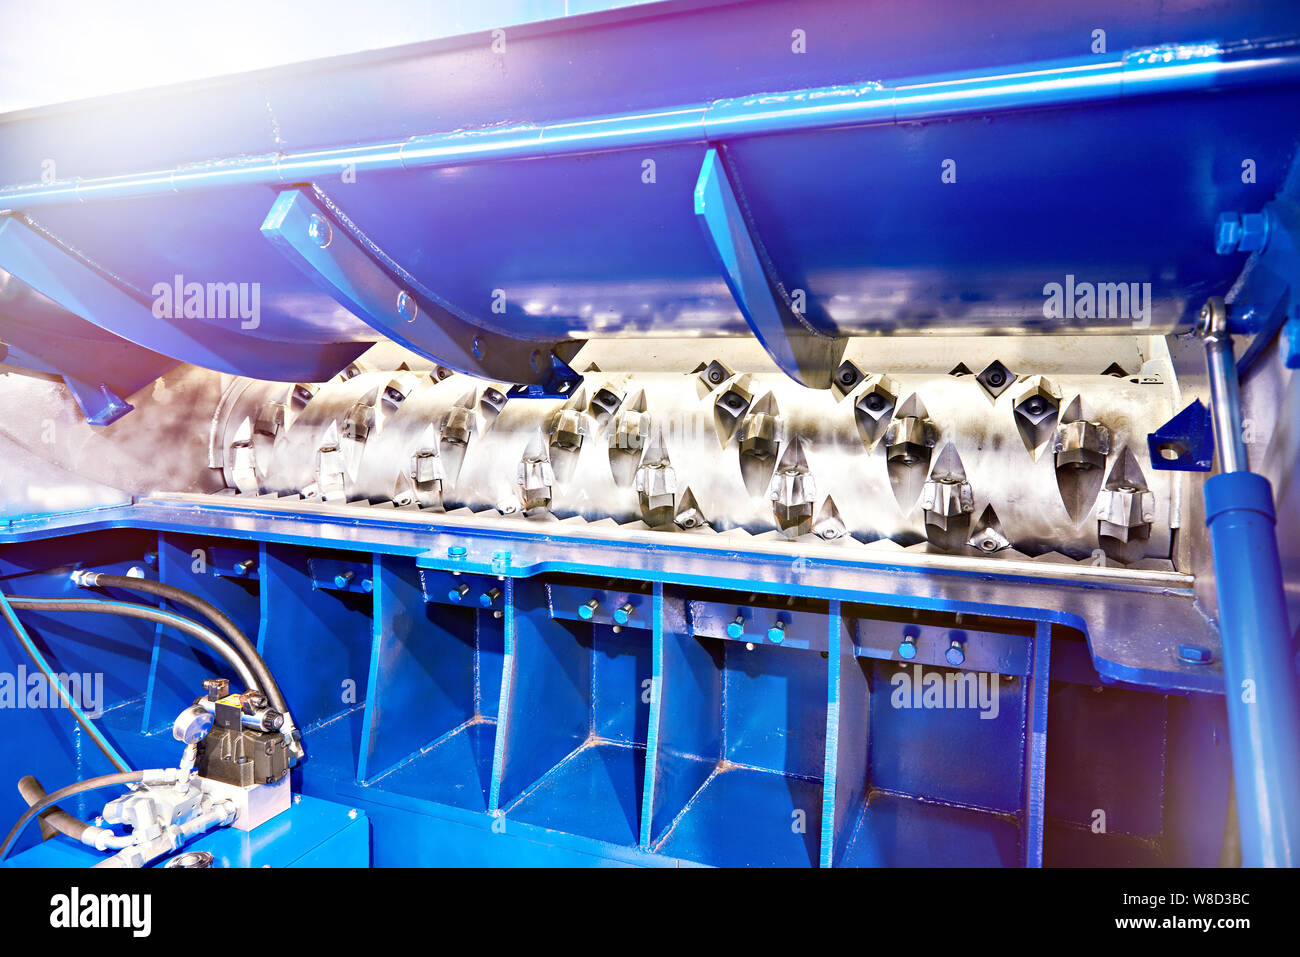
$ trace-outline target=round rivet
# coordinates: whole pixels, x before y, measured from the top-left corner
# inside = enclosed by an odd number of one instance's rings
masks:
[[[307,231],[309,237],[319,248],[326,248],[332,240],[332,227],[326,219],[318,214],[312,214],[309,220]]]
[[[414,321],[418,314],[418,306],[414,298],[407,291],[401,291],[397,297],[396,306],[398,314],[407,321]]]

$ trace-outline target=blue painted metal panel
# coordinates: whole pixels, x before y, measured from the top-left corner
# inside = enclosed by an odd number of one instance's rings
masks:
[[[308,565],[309,556],[304,550],[267,545],[260,560],[264,601],[258,647],[280,686],[300,728],[306,728],[348,712],[364,702],[371,648],[371,596],[312,589]]]
[[[958,672],[901,663],[872,662],[870,779],[873,787],[932,800],[1015,814],[1022,806],[1021,787],[1024,771],[1025,680],[995,679],[986,673]]]
[[[511,707],[502,706],[501,769],[495,776],[500,782],[495,807],[503,809],[587,740],[590,729],[591,658],[589,635],[581,634],[586,629],[551,618],[544,587],[538,582],[528,581],[515,583],[513,627],[507,626],[504,686],[508,683]]]
[[[261,255],[246,226],[264,213],[270,192],[308,182],[336,197],[375,246],[369,252],[410,275],[426,305],[451,301],[500,339],[486,351],[493,357],[509,339],[745,331],[690,212],[689,199],[705,157],[726,157],[727,177],[745,198],[711,235],[761,237],[761,262],[744,293],[729,269],[743,309],[790,370],[807,377],[791,343],[825,344],[815,335],[996,327],[1051,329],[1098,326],[1102,318],[1063,320],[1044,315],[1044,284],[1095,274],[1151,283],[1151,313],[1104,322],[1174,327],[1209,293],[1226,292],[1246,253],[1217,257],[1203,240],[1222,209],[1257,209],[1279,189],[1295,151],[1295,134],[1273,118],[1294,111],[1300,74],[1297,12],[1266,4],[1120,8],[1104,2],[1046,24],[1017,4],[977,13],[950,2],[928,2],[929,17],[880,3],[884,16],[854,17],[851,5],[826,0],[799,11],[816,56],[791,50],[789,13],[778,5],[666,4],[654,18],[625,14],[519,28],[505,57],[482,35],[305,69],[291,68],[149,98],[149,129],[175,129],[177,137],[136,136],[141,119],[113,110],[115,143],[71,142],[81,108],[17,117],[10,152],[0,156],[0,181],[30,185],[0,191],[0,205],[31,212],[60,239],[142,294],[175,274],[265,287],[265,321],[237,333],[199,318],[180,339],[163,326],[146,339],[131,321],[112,328],[173,356],[290,380],[341,367],[368,333],[304,276]],[[29,173],[47,155],[80,178],[33,184]],[[806,292],[808,322],[781,308],[771,289]],[[179,114],[182,104],[221,117],[201,131]],[[1084,50],[1097,22],[1109,22],[1105,53]],[[318,109],[322,78],[340,98],[330,112]],[[466,366],[476,363],[470,338],[452,338]],[[975,29],[986,39],[975,52],[956,39]],[[1241,155],[1255,160],[1256,181],[1242,183]],[[665,73],[660,47],[690,67]],[[117,241],[127,216],[137,228],[131,245]],[[274,350],[248,348],[258,336],[278,343]]]
[[[13,215],[0,220],[0,266],[57,304],[122,339],[181,360],[220,371],[271,379],[316,381],[330,377],[360,353],[362,346],[274,346],[265,342],[251,342],[240,328],[246,323],[237,316],[220,327],[207,326],[178,314],[173,303],[160,315],[156,311],[155,293],[132,288],[99,263],[94,263]],[[257,283],[242,277],[243,273],[224,273],[202,282]],[[104,251],[124,249],[115,230],[97,247]],[[176,275],[154,272],[154,281],[170,285]],[[251,307],[254,286],[248,286],[249,317],[256,316]],[[202,312],[207,311],[205,288]],[[138,260],[146,268],[151,268],[144,258]]]
[[[1011,818],[949,805],[926,803],[878,790],[872,793],[844,859],[844,866],[979,867],[1014,866],[1018,859],[1019,834],[1016,822]]]
[[[408,757],[475,718],[475,664],[474,613],[467,609],[450,609],[424,603],[418,574],[411,562],[382,558],[376,559],[373,628],[364,736],[357,776],[364,781],[380,775]]]
[[[825,796],[823,804],[821,863],[823,867],[838,866],[842,861],[852,835],[851,829],[858,821],[869,792],[868,768],[870,757],[870,664],[856,657],[852,640],[838,614],[832,614],[828,619],[830,646],[828,657],[827,763],[824,774]]]
[[[708,646],[691,635],[684,602],[676,595],[664,594],[659,601],[661,612],[655,635],[655,703],[650,716],[657,743],[651,806],[649,810],[649,840],[655,840],[671,826],[676,816],[706,781],[714,769],[722,744],[722,711],[721,648],[715,643]]]

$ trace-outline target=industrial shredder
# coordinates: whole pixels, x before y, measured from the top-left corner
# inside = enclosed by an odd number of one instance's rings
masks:
[[[1288,865],[1300,859],[1300,698],[1297,675],[1300,364],[1300,8],[1269,1],[1084,2],[1046,17],[1036,3],[669,1],[534,18],[411,45],[0,116],[0,612],[0,764],[21,787],[0,790],[12,864],[284,863],[807,866]]]

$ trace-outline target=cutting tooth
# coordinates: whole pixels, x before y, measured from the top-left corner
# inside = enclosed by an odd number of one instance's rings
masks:
[[[261,482],[258,471],[258,457],[253,440],[253,427],[249,418],[245,417],[237,428],[226,458],[228,478],[239,492],[248,494],[260,492]]]
[[[856,389],[866,377],[862,369],[850,360],[845,359],[840,365],[832,378],[832,390],[838,403]]]
[[[589,432],[588,418],[585,412],[585,387],[581,387],[550,417],[549,432],[549,456],[558,482],[567,482],[573,477],[584,438]]]
[[[517,483],[519,487],[522,510],[527,513],[550,508],[553,496],[553,488],[556,483],[555,477],[549,457],[549,444],[540,429],[529,442],[517,470]]]
[[[608,433],[609,461],[612,475],[617,485],[628,488],[632,483],[651,428],[651,419],[646,410],[646,401],[644,390],[638,390],[634,395],[624,401],[613,419]]]
[[[813,521],[813,534],[825,541],[838,541],[845,538],[847,531],[846,526],[832,497],[827,496]]]
[[[483,388],[479,400],[479,411],[485,432],[492,427],[508,400],[508,388],[502,384],[494,383]]]
[[[996,512],[992,505],[987,505],[977,521],[968,540],[967,544],[984,554],[993,554],[1009,547],[1011,543],[1003,530]]]
[[[788,443],[770,483],[769,496],[773,504],[773,514],[781,531],[792,537],[804,534],[811,530],[815,497],[815,484],[808,465],[801,436],[796,436]]]
[[[888,472],[892,489],[901,508],[906,512],[913,507],[925,483],[930,466],[933,448],[940,434],[919,397],[914,393],[906,399],[897,410],[884,435]]]
[[[458,475],[468,446],[477,430],[477,421],[475,411],[478,404],[477,388],[466,393],[449,409],[444,417],[439,433],[438,449],[442,457],[445,471],[453,485]]]
[[[720,360],[715,359],[706,364],[703,363],[694,370],[697,377],[697,392],[701,399],[719,387],[736,373]]]
[[[783,433],[783,425],[774,396],[769,391],[751,407],[738,432],[739,461],[743,482],[751,495],[759,496],[769,487]]]
[[[635,483],[642,519],[646,525],[655,528],[669,524],[673,521],[676,512],[677,478],[663,441],[662,431],[657,429],[653,440],[643,456],[641,464],[635,474]]]
[[[329,502],[346,501],[347,465],[337,422],[331,422],[317,450],[315,460],[315,481],[311,487],[312,491],[311,497],[316,497]],[[309,493],[304,489],[304,496]]]
[[[855,424],[865,447],[871,452],[886,433],[897,404],[897,388],[889,377],[882,375],[871,375],[865,381],[865,386],[854,401]]]
[[[446,476],[441,457],[438,453],[437,436],[431,424],[424,428],[419,446],[412,455],[408,469],[399,478],[399,482],[404,479],[409,488],[411,500],[425,507],[441,507],[443,503],[443,493]]]
[[[677,506],[674,521],[677,526],[685,530],[689,530],[699,528],[708,524],[702,512],[691,489],[687,487],[683,493]]]
[[[977,377],[977,381],[991,399],[995,400],[1019,378],[1007,368],[1001,361],[994,359]]]
[[[1013,412],[1018,431],[1030,455],[1036,460],[1054,436],[1061,402],[1061,393],[1050,379],[1043,376],[1035,376],[1027,380],[1027,386],[1017,397],[1013,406]]]
[[[604,427],[613,417],[621,405],[624,398],[623,394],[614,390],[608,383],[594,391],[590,402],[587,411],[599,427]]]
[[[750,374],[746,374],[735,377],[723,388],[719,389],[714,402],[714,423],[721,447],[725,447],[734,435],[753,401]]]
[[[944,550],[953,550],[967,541],[973,504],[973,493],[954,445],[949,442],[941,452],[921,493],[920,502],[923,511],[927,538],[931,544]]]
[[[1110,432],[1104,425],[1087,417],[1081,396],[1076,396],[1061,414],[1061,423],[1053,442],[1056,481],[1062,500],[1072,520],[1078,524],[1090,510],[1102,487],[1105,461],[1110,449]]]
[[[1100,546],[1108,557],[1122,563],[1126,563],[1141,559],[1155,518],[1155,496],[1149,489],[1136,457],[1130,448],[1125,447],[1118,457],[1097,500],[1098,537]]]

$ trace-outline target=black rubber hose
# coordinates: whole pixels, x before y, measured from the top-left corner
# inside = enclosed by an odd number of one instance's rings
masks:
[[[140,782],[144,779],[145,771],[130,771],[90,778],[65,787],[47,796],[27,809],[9,832],[0,848],[0,859],[4,859],[27,825],[45,810],[68,798],[87,791]]]
[[[101,587],[135,591],[152,595],[186,606],[207,618],[227,637],[234,648],[247,663],[260,685],[259,689],[267,695],[271,707],[283,714],[288,712],[288,707],[275,680],[255,646],[238,626],[218,608],[200,597],[178,587],[145,579],[101,573],[92,573],[86,576],[88,582]]]
[[[90,825],[56,806],[50,806],[39,815],[43,833],[48,838],[55,831],[78,841]],[[42,785],[35,777],[29,775],[19,779],[18,788],[20,794],[29,807],[34,806],[47,797]]]
[[[195,638],[212,649],[229,664],[242,681],[250,686],[248,690],[263,691],[250,667],[228,642],[209,629],[179,614],[149,606],[106,599],[52,599],[29,596],[10,595],[7,602],[14,608],[48,612],[87,613],[109,614],[145,620],[173,627]]]

